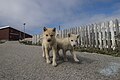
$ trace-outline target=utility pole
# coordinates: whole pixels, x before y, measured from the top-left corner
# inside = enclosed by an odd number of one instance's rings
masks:
[[[61,28],[61,27],[60,25],[59,28],[59,32]]]
[[[25,38],[25,27],[26,23],[23,23],[24,31],[24,40]]]

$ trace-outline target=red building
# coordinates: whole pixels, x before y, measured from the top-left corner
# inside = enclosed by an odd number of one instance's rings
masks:
[[[20,40],[25,38],[23,37],[28,38],[32,38],[32,36],[28,34],[13,28],[8,26],[4,26],[6,27],[0,27],[0,40],[10,40],[8,41],[13,40]]]

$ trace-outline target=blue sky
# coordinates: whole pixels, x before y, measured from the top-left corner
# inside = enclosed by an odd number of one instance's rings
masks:
[[[64,29],[70,27],[74,27],[89,24],[93,23],[102,22],[106,20],[110,20],[112,19],[119,18],[120,16],[120,0],[0,0],[0,26],[4,26],[8,25],[20,30],[23,31],[23,24],[25,21],[26,25],[26,32],[32,34],[38,34],[42,33],[42,29],[44,26],[49,27],[54,27],[58,28],[59,24],[63,30]]]

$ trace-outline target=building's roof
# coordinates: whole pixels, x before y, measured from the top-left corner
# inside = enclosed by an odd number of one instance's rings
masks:
[[[25,33],[21,31],[12,27],[8,26],[2,26],[4,27],[0,27],[0,29],[12,28],[12,29],[22,32],[23,33]],[[32,36],[30,34],[26,33],[25,34]]]
[[[11,26],[2,26],[4,27],[0,27],[0,29],[2,29],[10,27]]]

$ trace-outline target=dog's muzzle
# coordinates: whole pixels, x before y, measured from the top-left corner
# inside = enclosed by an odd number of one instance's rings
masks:
[[[46,40],[49,42],[51,42],[51,39]]]

